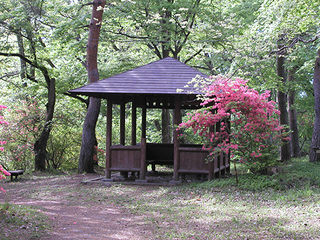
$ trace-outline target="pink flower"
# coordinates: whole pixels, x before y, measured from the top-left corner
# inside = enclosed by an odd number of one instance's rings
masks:
[[[5,193],[7,192],[3,189],[4,188],[0,186],[0,191],[4,192]]]

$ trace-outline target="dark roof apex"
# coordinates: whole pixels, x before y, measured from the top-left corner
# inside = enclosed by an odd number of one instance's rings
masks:
[[[171,57],[165,58],[136,68],[119,74],[76,89],[70,90],[69,93],[90,96],[106,97],[110,94],[164,94],[168,95],[177,94],[187,94],[188,91],[192,91],[196,90],[190,87],[186,88],[185,87],[190,81],[198,75],[207,79],[208,76],[193,68]],[[177,91],[177,89],[185,89],[182,93]]]

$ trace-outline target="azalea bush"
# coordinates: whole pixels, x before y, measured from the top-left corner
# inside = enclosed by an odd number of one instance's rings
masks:
[[[200,97],[202,101],[202,108],[192,113],[188,114],[188,120],[179,125],[179,129],[191,128],[194,134],[198,134],[204,139],[205,143],[204,147],[210,151],[210,157],[212,158],[223,152],[227,154],[231,154],[231,158],[236,159],[245,164],[248,169],[253,172],[259,172],[263,171],[268,167],[276,164],[278,157],[278,149],[282,140],[288,140],[288,139],[283,127],[279,125],[278,116],[280,113],[276,108],[275,102],[267,100],[270,96],[270,92],[266,91],[260,94],[255,90],[248,87],[247,80],[237,78],[231,79],[225,77],[220,76],[211,78],[208,81],[197,81],[197,86],[204,92]]]
[[[0,180],[7,178],[4,176],[10,176],[10,173],[5,170],[1,164],[0,166]],[[7,125],[9,124],[5,121],[4,120],[2,114],[1,114],[3,109],[7,108],[6,106],[0,105],[0,125],[4,125],[3,124]],[[0,185],[0,191],[6,192],[5,191],[5,190]],[[0,141],[0,145],[2,145],[6,143],[5,141]],[[4,148],[2,147],[0,147],[0,152],[3,152],[4,150]]]
[[[20,101],[21,104],[17,104],[16,106],[12,107],[10,112],[6,116],[10,124],[3,126],[0,137],[6,141],[6,151],[1,159],[6,162],[7,166],[11,169],[25,169],[23,170],[33,169],[34,160],[34,156],[33,147],[35,141],[39,136],[43,121],[45,116],[44,116],[43,112],[38,103],[35,99],[30,99],[27,101]]]

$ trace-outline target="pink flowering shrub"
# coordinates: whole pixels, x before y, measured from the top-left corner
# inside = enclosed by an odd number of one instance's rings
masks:
[[[44,119],[44,114],[37,101],[33,99],[26,101],[20,101],[21,104],[17,104],[16,106],[11,109],[10,113],[8,113],[6,117],[10,122],[10,124],[3,126],[0,135],[1,139],[5,140],[6,151],[2,158],[3,158],[10,168],[15,169],[25,169],[23,170],[33,169],[34,160],[34,156],[33,147],[35,141],[38,137],[40,133]]]
[[[1,164],[0,166],[0,180],[7,178],[4,176],[10,176],[10,173],[5,170]],[[5,121],[4,120],[2,115],[0,115],[0,125],[4,124],[6,125],[9,124]],[[7,108],[6,106],[0,105],[0,114],[1,114],[3,109]],[[0,191],[6,192],[5,191],[5,190],[0,185]],[[5,141],[0,141],[0,145],[2,145],[6,143]],[[4,148],[2,147],[0,147],[0,151],[3,152],[4,150]]]
[[[5,170],[2,166],[1,164],[0,167],[0,180],[3,179],[7,178],[4,176],[10,176],[11,174]],[[7,191],[4,190],[2,186],[0,186],[0,191],[1,191],[5,193]]]
[[[266,91],[261,94],[254,90],[249,88],[247,84],[247,80],[239,79],[230,79],[219,76],[214,78],[211,78],[212,82],[203,86],[204,94],[201,96],[203,108],[188,115],[188,120],[178,126],[180,129],[191,128],[194,134],[198,134],[204,139],[205,143],[204,147],[211,151],[210,156],[213,157],[223,152],[231,154],[231,158],[237,159],[253,172],[262,172],[266,167],[274,165],[277,161],[278,155],[278,148],[282,139],[286,137],[282,127],[279,124],[278,118],[279,112],[275,107],[275,102],[267,100],[270,96],[270,92]]]

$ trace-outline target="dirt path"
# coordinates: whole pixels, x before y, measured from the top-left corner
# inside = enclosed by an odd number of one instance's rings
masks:
[[[41,239],[51,240],[74,239],[80,240],[85,239],[106,239],[114,240],[118,239],[125,240],[127,239],[136,240],[150,239],[150,228],[142,221],[142,217],[130,214],[118,206],[107,204],[102,201],[97,204],[85,204],[82,198],[74,194],[74,197],[70,197],[70,193],[76,192],[81,186],[81,180],[84,175],[78,175],[66,178],[62,181],[57,179],[24,180],[12,183],[5,183],[4,187],[7,191],[6,196],[0,195],[0,203],[8,202],[15,204],[29,205],[38,207],[40,211],[47,215],[52,222],[52,231],[46,237]],[[60,189],[62,190],[55,193],[49,189]],[[35,197],[29,198],[30,194]]]

